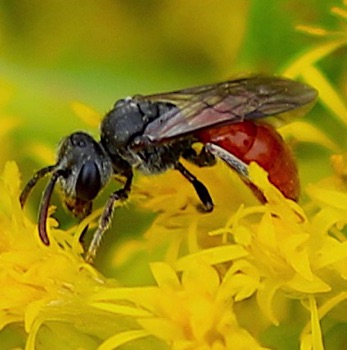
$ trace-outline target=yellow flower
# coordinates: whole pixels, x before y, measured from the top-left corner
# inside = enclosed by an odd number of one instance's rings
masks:
[[[74,244],[75,238],[54,228],[55,222],[50,218],[50,235],[55,237],[50,247],[45,247],[40,243],[35,226],[23,214],[18,202],[19,179],[17,169],[13,163],[8,163],[0,181],[3,198],[0,215],[1,243],[1,283],[7,287],[1,290],[1,327],[16,322],[23,323],[28,334],[27,349],[34,349],[38,339],[42,341],[45,328],[51,333],[50,340],[73,337],[70,348],[83,344],[87,347],[97,346],[102,339],[106,339],[99,349],[112,349],[125,343],[146,338],[153,339],[146,344],[153,344],[154,340],[173,349],[230,349],[237,343],[237,349],[262,349],[257,336],[266,325],[265,317],[278,326],[287,316],[285,310],[296,300],[302,300],[301,320],[305,320],[306,304],[311,312],[311,320],[303,331],[301,338],[303,349],[309,349],[312,344],[318,349],[321,344],[320,319],[327,316],[333,308],[340,309],[345,298],[347,249],[344,242],[328,234],[331,227],[337,225],[334,230],[340,230],[346,222],[346,202],[341,192],[341,200],[334,201],[321,189],[310,192],[317,202],[329,205],[308,219],[298,205],[283,198],[282,194],[268,182],[266,173],[255,164],[250,165],[251,179],[263,192],[268,202],[265,206],[243,205],[227,219],[230,209],[220,205],[216,218],[225,221],[224,229],[216,229],[204,238],[196,232],[199,228],[199,221],[205,222],[205,216],[188,211],[198,222],[185,232],[192,244],[172,258],[170,266],[165,262],[152,263],[151,267],[157,286],[123,288],[98,274],[93,268],[83,262],[79,245]],[[258,304],[250,315],[248,309],[249,301],[255,298]],[[166,229],[171,225],[167,216]],[[214,185],[220,188],[221,182]]]
[[[215,167],[215,181],[207,182],[212,194],[218,194],[216,214],[197,214],[193,207],[182,199],[191,196],[180,192],[185,190],[184,183],[175,193],[171,181],[157,179],[153,197],[145,204],[162,211],[150,229],[151,234],[142,249],[153,247],[156,239],[167,242],[166,252],[176,252],[163,257],[171,267],[161,263],[151,265],[158,287],[128,289],[122,292],[113,289],[94,295],[93,306],[108,309],[113,302],[128,298],[149,313],[145,319],[138,318],[138,322],[148,333],[166,341],[174,349],[188,349],[213,348],[213,344],[207,341],[206,334],[213,334],[212,339],[219,339],[223,345],[229,344],[225,334],[218,332],[226,317],[231,322],[226,329],[226,334],[233,333],[234,338],[240,337],[246,341],[244,348],[257,348],[258,342],[250,346],[247,341],[256,341],[249,334],[256,334],[270,323],[281,326],[289,316],[288,312],[298,300],[302,302],[297,321],[309,323],[302,331],[301,342],[303,349],[321,349],[323,342],[319,322],[334,308],[342,312],[346,293],[341,294],[346,288],[346,277],[347,247],[341,231],[347,220],[346,204],[347,200],[346,194],[339,192],[327,192],[320,186],[308,186],[310,197],[315,196],[315,203],[334,206],[336,210],[325,208],[308,217],[299,205],[286,199],[268,180],[265,172],[254,163],[250,165],[250,174],[253,183],[261,189],[268,202],[264,205],[247,204],[239,206],[239,210],[230,210],[226,203],[233,205],[225,188],[233,184],[223,171],[223,167]],[[113,347],[125,334],[109,338],[105,345],[105,350]],[[165,211],[162,206],[169,191],[172,207]],[[251,315],[248,310],[252,298],[258,305],[258,309],[254,304]],[[162,197],[155,190],[156,186],[162,187]],[[307,320],[307,308],[311,314],[311,320]],[[182,227],[177,225],[179,220],[183,221]],[[242,328],[238,323],[242,318]],[[223,219],[225,228],[221,228]],[[172,236],[168,235],[171,227]],[[175,235],[180,232],[180,239]],[[204,321],[199,323],[196,318]]]
[[[93,268],[85,263],[81,257],[81,248],[78,244],[74,244],[75,238],[67,232],[63,232],[56,228],[57,224],[53,219],[49,219],[49,234],[54,237],[49,247],[45,247],[38,238],[37,227],[24,214],[19,203],[19,187],[20,183],[18,169],[14,163],[8,162],[0,179],[1,200],[0,205],[0,282],[3,287],[0,291],[0,329],[15,323],[23,324],[28,336],[26,349],[36,349],[38,341],[44,348],[51,348],[50,344],[56,342],[65,344],[64,349],[84,348],[89,349],[95,348],[100,341],[112,335],[119,327],[123,327],[125,323],[131,324],[124,316],[121,320],[118,316],[88,306],[86,299],[97,290],[106,286],[115,286],[115,281],[109,280],[102,276]]]
[[[186,167],[192,171],[208,188],[215,204],[214,212],[202,214],[197,208],[200,202],[191,184],[175,171],[169,171],[162,175],[148,176],[142,176],[135,182],[132,199],[137,205],[150,211],[160,213],[154,220],[151,226],[144,234],[145,240],[140,244],[134,245],[132,241],[125,244],[131,249],[126,249],[129,258],[133,254],[145,250],[161,249],[163,253],[162,258],[170,264],[175,262],[180,255],[195,252],[201,248],[208,248],[222,243],[222,238],[209,236],[209,232],[222,226],[228,218],[231,212],[235,212],[238,208],[240,202],[256,205],[257,201],[250,189],[241,181],[240,177],[222,162],[213,167],[200,169],[182,161]],[[126,258],[122,252],[124,248],[122,245],[115,256],[114,265],[121,264]]]
[[[143,336],[154,336],[168,344],[171,349],[180,350],[197,349],[201,350],[214,349],[218,350],[235,348],[240,349],[263,349],[251,335],[248,331],[239,325],[233,309],[233,303],[225,284],[221,283],[218,271],[203,260],[194,259],[183,272],[181,278],[169,265],[162,263],[154,263],[150,265],[158,287],[149,287],[125,289],[111,289],[103,291],[93,296],[92,305],[109,311],[111,305],[116,301],[125,299],[131,300],[147,313],[137,318],[138,322],[145,332],[139,334]],[[104,350],[109,349],[114,349],[127,334],[116,335],[107,340],[100,348]]]
[[[23,325],[28,335],[27,349],[34,349],[38,341],[48,348],[51,341],[68,341],[66,348],[97,348],[104,350],[113,349],[128,343],[150,348],[195,349],[264,349],[268,346],[261,335],[272,324],[283,328],[291,316],[290,309],[296,308],[296,323],[301,326],[300,344],[302,349],[322,349],[324,334],[319,327],[322,319],[334,322],[336,312],[344,314],[346,296],[347,252],[343,231],[347,220],[347,200],[345,187],[334,187],[335,182],[309,185],[306,189],[310,199],[309,210],[305,211],[297,204],[288,200],[268,181],[266,173],[254,163],[249,166],[251,181],[263,191],[267,204],[259,205],[252,193],[236,174],[221,163],[211,169],[194,169],[194,173],[207,185],[216,204],[215,212],[202,215],[196,209],[197,199],[190,183],[173,171],[154,179],[147,177],[138,178],[132,197],[159,214],[141,242],[127,242],[119,246],[118,257],[123,256],[122,265],[129,267],[131,255],[141,250],[148,253],[148,262],[157,285],[149,279],[144,287],[123,287],[99,274],[94,268],[84,263],[78,237],[83,228],[83,223],[77,230],[61,231],[55,219],[48,219],[49,236],[53,237],[51,246],[45,247],[39,240],[36,226],[23,213],[18,201],[19,191],[19,173],[14,163],[8,163],[0,180],[2,199],[0,206],[0,258],[1,284],[7,286],[0,291],[0,327],[19,322]],[[152,253],[159,262],[153,263]]]

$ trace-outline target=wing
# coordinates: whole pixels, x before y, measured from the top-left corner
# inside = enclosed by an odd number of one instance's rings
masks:
[[[317,91],[309,86],[283,77],[267,76],[251,76],[215,84],[190,88],[173,92],[143,96],[134,96],[135,101],[146,101],[151,103],[160,102],[172,104],[174,107],[148,124],[143,134],[145,138],[153,142],[158,142],[182,136],[205,128],[234,123],[249,119],[256,119],[270,116],[274,116],[312,104],[317,96]]]

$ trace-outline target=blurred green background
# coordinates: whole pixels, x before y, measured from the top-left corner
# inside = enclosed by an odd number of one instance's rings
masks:
[[[104,1],[78,0],[70,2],[49,1],[1,0],[0,5],[0,74],[2,88],[11,94],[6,104],[1,105],[3,111],[19,118],[22,124],[14,132],[15,138],[20,145],[23,139],[42,140],[53,146],[66,134],[76,129],[88,127],[75,117],[70,107],[70,101],[81,101],[91,106],[102,114],[119,98],[137,93],[148,93],[176,89],[225,79],[241,72],[260,72],[275,73],[314,43],[314,39],[293,29],[298,24],[317,24],[332,27],[337,20],[329,14],[329,9],[334,4],[333,0],[250,1],[244,0],[180,1]],[[8,157],[17,159],[26,151],[16,144]]]
[[[89,127],[76,117],[69,104],[74,101],[85,103],[103,114],[120,98],[138,93],[143,94],[177,89],[227,79],[236,74],[251,72],[279,73],[282,68],[316,43],[317,39],[294,30],[295,26],[301,24],[318,25],[334,29],[338,26],[336,18],[328,13],[332,5],[340,5],[340,1],[328,0],[253,1],[249,0],[180,1],[106,1],[78,0],[70,2],[50,1],[0,0],[0,88],[1,95],[0,118],[10,115],[20,123],[11,134],[11,146],[3,147],[1,160],[12,159],[18,160],[26,178],[31,167],[30,161],[40,161],[28,153],[25,143],[32,140],[46,143],[53,148],[63,136],[79,129],[88,130],[97,136],[98,129]],[[328,60],[326,65],[337,79],[345,69],[345,63],[340,61],[338,65]]]
[[[32,150],[33,143],[46,145],[53,151],[62,137],[76,130],[87,130],[97,137],[98,129],[87,125],[74,114],[70,103],[78,101],[93,108],[102,115],[107,112],[116,100],[130,95],[168,91],[227,79],[240,73],[261,72],[272,74],[279,73],[293,61],[305,52],[327,39],[311,36],[294,29],[298,25],[320,26],[331,32],[346,31],[346,23],[329,12],[333,6],[342,6],[342,0],[205,0],[201,1],[137,0],[120,1],[90,0],[61,1],[55,0],[0,0],[0,129],[0,158],[1,168],[6,160],[16,160],[26,181],[35,170],[48,164]],[[328,162],[330,151],[316,145],[300,145],[298,153],[303,181],[316,180],[330,172]],[[320,67],[336,87],[342,96],[346,98],[346,49],[340,49],[320,63]],[[336,120],[332,120],[328,112],[318,105],[309,118],[340,145],[345,146],[345,129]],[[134,216],[133,210],[128,208],[117,211],[117,231],[133,235],[133,227],[129,227],[129,215]],[[103,265],[101,260],[107,259],[110,244],[115,242],[114,237],[107,236],[97,264]],[[139,231],[143,231],[149,223],[148,214],[139,213],[137,219]],[[36,213],[42,184],[33,196],[32,212]],[[57,216],[66,218],[62,225],[68,228],[71,222],[67,215],[58,211]],[[104,269],[104,273],[121,277],[121,272]],[[107,196],[104,192],[96,207],[100,206]],[[319,171],[312,174],[312,164],[318,165]]]

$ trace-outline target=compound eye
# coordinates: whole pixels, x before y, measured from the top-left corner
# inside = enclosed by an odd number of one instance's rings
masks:
[[[82,167],[78,176],[76,184],[76,197],[80,199],[88,201],[92,200],[96,197],[99,192],[101,188],[101,179],[99,170],[97,166],[94,161],[88,160]]]

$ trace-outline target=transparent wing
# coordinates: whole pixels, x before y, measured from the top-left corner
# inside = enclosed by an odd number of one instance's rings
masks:
[[[135,96],[134,100],[142,101],[170,103],[176,106],[150,123],[144,131],[143,136],[153,142],[179,137],[205,128],[239,122],[244,120],[261,118],[271,116],[276,116],[296,109],[299,115],[305,113],[304,107],[310,105],[317,98],[317,91],[308,85],[285,78],[272,76],[250,76],[244,78],[232,80],[215,84],[185,89],[173,92],[143,96]]]

